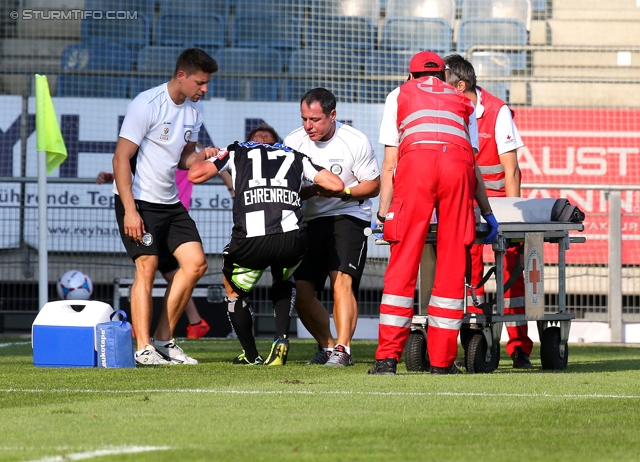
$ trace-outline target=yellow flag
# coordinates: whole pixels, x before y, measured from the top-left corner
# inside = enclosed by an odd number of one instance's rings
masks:
[[[50,94],[47,76],[35,74],[36,98],[36,125],[37,151],[41,151],[46,152],[47,171],[48,175],[67,159],[67,152],[58,123]]]

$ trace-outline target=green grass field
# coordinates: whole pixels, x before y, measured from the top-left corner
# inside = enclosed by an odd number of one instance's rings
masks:
[[[35,368],[28,338],[1,338],[0,347],[0,461],[57,461],[94,459],[104,461],[320,460],[325,461],[362,460],[508,460],[640,460],[640,348],[570,345],[569,368],[563,372],[543,372],[540,367],[537,344],[533,352],[533,370],[513,370],[503,347],[501,367],[493,374],[447,376],[407,373],[402,362],[396,376],[367,376],[366,372],[372,362],[376,343],[360,341],[352,346],[356,367],[336,368],[303,365],[315,352],[314,342],[293,339],[286,367],[252,367],[232,365],[230,361],[240,351],[237,340],[202,340],[181,342],[186,352],[200,360],[198,366],[168,366],[119,370]],[[260,353],[268,354],[269,340],[259,341]]]

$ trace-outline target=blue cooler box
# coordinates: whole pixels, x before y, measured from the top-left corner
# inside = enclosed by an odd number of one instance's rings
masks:
[[[72,301],[63,300],[46,303],[37,316],[32,327],[32,341],[34,365],[44,367],[97,367],[97,341],[95,331],[96,325],[102,322],[108,322],[114,310],[110,305],[99,301],[74,300]],[[82,311],[75,311],[70,305],[83,306]]]

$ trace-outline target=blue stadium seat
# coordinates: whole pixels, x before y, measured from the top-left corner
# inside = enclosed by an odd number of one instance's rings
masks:
[[[325,49],[310,49],[298,50],[292,53],[289,63],[289,74],[286,82],[284,99],[288,101],[298,101],[309,90],[316,87],[324,87],[333,92],[339,102],[353,102],[355,98],[355,86],[361,69],[364,65],[364,58],[359,58],[349,51],[339,48],[329,48]]]
[[[311,0],[308,2],[309,8],[309,14],[312,20],[317,17],[342,16],[349,16],[365,18],[376,28],[380,18],[381,6],[379,0]]]
[[[458,34],[457,51],[464,54],[472,45],[489,46],[495,49],[501,46],[525,46],[527,43],[527,32],[525,24],[518,20],[514,19],[482,18],[475,19],[461,20],[459,27]],[[526,67],[526,51],[510,51],[511,65],[513,70],[524,70]]]
[[[455,23],[456,15],[456,5],[455,0],[387,0],[385,19],[408,18],[439,18],[445,20],[452,29]]]
[[[478,85],[503,101],[508,102],[509,94],[509,82],[498,82],[482,81],[488,77],[509,77],[511,74],[511,64],[509,55],[505,53],[489,51],[484,52],[474,52],[471,57],[471,62],[475,70]]]
[[[281,53],[274,49],[264,48],[225,48],[218,51],[214,56],[220,69],[213,77],[209,86],[208,96],[238,101],[278,101],[280,80],[273,76],[282,74],[283,64]]]
[[[292,16],[299,20],[303,20],[307,14],[309,7],[309,0],[233,0],[235,13],[236,16],[264,14],[271,15],[275,14]]]
[[[154,87],[163,83],[169,81],[174,71],[177,58],[184,49],[183,47],[155,46],[147,46],[140,50],[138,57],[138,62],[137,67],[139,72],[153,72],[158,74],[151,76],[139,76],[134,78],[132,82],[131,94],[134,96],[141,92]]]
[[[131,54],[126,47],[115,44],[74,44],[65,48],[62,55],[62,72],[57,81],[57,96],[93,97],[110,98],[128,98],[128,87],[129,77],[123,76],[96,76],[66,73],[63,71],[81,71],[85,70],[106,71],[126,71],[131,70]]]
[[[283,51],[291,51],[300,48],[301,40],[301,31],[299,21],[293,16],[282,14],[241,14],[235,16],[232,23],[231,32],[231,46],[235,48],[248,47],[261,47],[265,46],[277,49]]]
[[[85,0],[84,5],[84,11],[100,11],[104,12],[111,11],[121,12],[124,11],[132,13],[136,12],[144,15],[149,18],[153,17],[155,5],[153,1],[145,0]]]
[[[464,0],[461,9],[461,20],[484,18],[491,18],[514,19],[519,21],[525,24],[527,30],[530,30],[531,20],[531,4],[530,0]]]
[[[388,93],[406,81],[408,75],[409,63],[415,51],[378,51],[369,54],[365,59],[364,70],[364,79],[359,86],[358,91],[358,101],[366,103],[383,103]],[[396,76],[398,79],[390,79],[391,76]]]
[[[192,0],[188,1],[180,0],[157,0],[157,4],[159,5],[160,14],[191,12],[213,13],[218,15],[224,19],[226,23],[231,13],[232,0]]]
[[[384,50],[430,50],[443,56],[447,54],[451,51],[452,39],[452,30],[448,22],[440,18],[414,18],[404,17],[386,20],[383,26],[380,48]]]
[[[199,12],[193,11],[186,11],[161,14],[158,18],[156,36],[157,45],[168,46],[176,46],[189,47],[194,46],[204,48],[220,48],[225,46],[225,29],[226,25],[224,19],[220,16],[214,13]]]
[[[375,28],[371,21],[364,17],[346,16],[323,16],[310,19],[305,25],[304,40],[306,46],[312,48],[326,48],[338,46],[349,49],[353,51],[372,51],[375,45],[377,33]]]
[[[547,7],[547,0],[532,0],[531,3],[532,9],[532,13],[542,14],[546,13]]]
[[[82,19],[81,32],[81,43],[96,43],[101,44],[114,43],[126,46],[134,57],[142,47],[151,44],[151,22],[150,17],[138,12],[137,19],[109,20],[90,18]]]

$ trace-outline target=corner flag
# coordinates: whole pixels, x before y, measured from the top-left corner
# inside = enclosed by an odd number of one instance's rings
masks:
[[[35,74],[36,100],[36,125],[37,151],[46,152],[46,166],[47,174],[51,173],[61,164],[67,159],[67,151],[60,130],[51,98],[47,78],[45,75],[41,75]]]

